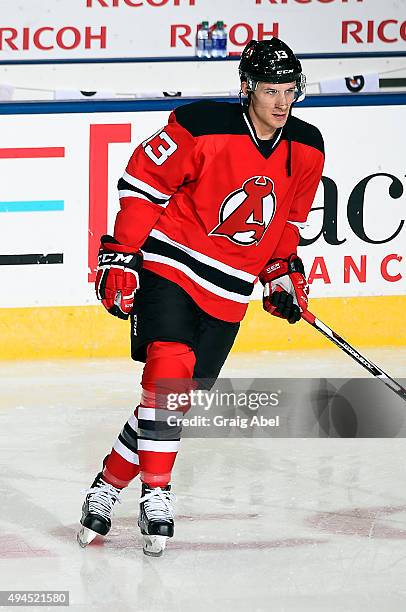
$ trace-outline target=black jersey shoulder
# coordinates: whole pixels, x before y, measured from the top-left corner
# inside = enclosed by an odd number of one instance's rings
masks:
[[[197,136],[217,134],[246,134],[246,126],[242,116],[241,104],[236,103],[218,102],[211,100],[207,101],[201,101],[181,106],[175,109],[174,113],[179,124],[190,132],[193,136]]]
[[[317,127],[294,116],[291,116],[288,121],[287,129],[288,138],[292,141],[308,145],[320,151],[324,156],[324,143],[322,135],[320,131]]]

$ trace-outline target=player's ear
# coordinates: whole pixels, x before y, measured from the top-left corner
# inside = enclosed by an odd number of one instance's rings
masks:
[[[242,80],[241,83],[241,91],[243,95],[247,96],[248,94],[248,85],[247,81]]]

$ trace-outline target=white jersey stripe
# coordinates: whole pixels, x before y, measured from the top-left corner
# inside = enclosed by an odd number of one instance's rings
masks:
[[[121,441],[117,439],[113,447],[116,452],[127,461],[135,465],[139,465],[139,459],[137,454],[127,448]]]
[[[252,137],[257,146],[259,146],[259,144],[256,136],[245,113],[244,112],[243,117]],[[272,146],[273,150],[281,138],[282,134],[282,130],[281,128],[280,132],[275,140],[275,141]]]
[[[282,136],[282,130],[281,130],[272,147],[272,149],[275,148],[275,147],[281,138]]]
[[[245,114],[244,112],[243,117],[247,125],[250,132],[251,136],[258,147],[259,145],[259,144],[255,134]]]
[[[304,222],[296,222],[288,220],[287,223],[289,223],[296,226],[301,229],[303,229],[308,226],[308,223]]]
[[[169,200],[172,195],[165,194],[156,189],[148,184],[132,176],[125,171],[122,178],[128,183],[139,189],[140,189],[148,193],[155,198]]]
[[[163,241],[176,247],[188,254],[197,260],[216,269],[220,270],[230,275],[251,283],[255,281],[257,277],[254,275],[234,268],[224,263],[217,260],[192,249],[172,239],[159,230],[151,229],[150,236],[159,240]]]
[[[199,276],[187,266],[173,259],[164,256],[142,251],[145,261],[153,261],[167,265],[177,269],[181,271],[198,284],[210,292],[221,297],[244,304],[249,303],[250,296],[244,296],[240,294],[226,290],[206,280]]]
[[[148,202],[161,207],[164,208],[168,207],[169,202],[161,203],[152,202],[150,198],[149,198],[145,195],[139,192],[136,192],[128,190],[121,190],[117,193],[119,193],[119,197],[120,199],[124,197],[131,197],[148,201]]]

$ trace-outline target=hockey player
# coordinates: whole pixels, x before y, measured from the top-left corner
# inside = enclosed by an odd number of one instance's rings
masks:
[[[132,358],[145,363],[142,378],[141,402],[124,426],[85,499],[78,538],[83,546],[98,534],[106,535],[110,529],[112,509],[122,491],[139,473],[142,483],[139,520],[146,554],[159,555],[175,531],[170,486],[171,473],[180,442],[180,430],[162,418],[164,389],[157,389],[157,380],[164,379],[189,381],[208,380],[206,387],[214,383],[233,344],[258,276],[264,287],[263,307],[268,312],[295,324],[307,307],[307,286],[303,264],[297,253],[299,229],[306,221],[321,177],[324,159],[323,139],[317,128],[291,115],[293,104],[305,97],[305,80],[300,63],[290,48],[277,38],[264,41],[250,41],[243,51],[239,67],[243,104],[221,103],[206,101],[181,106],[171,113],[166,126],[136,148],[118,185],[121,207],[115,222],[114,235],[101,237],[96,288],[97,296],[110,313],[123,319],[131,318]]]

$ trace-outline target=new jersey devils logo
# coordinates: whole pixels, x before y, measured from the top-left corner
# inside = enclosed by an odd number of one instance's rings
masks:
[[[259,243],[265,231],[273,219],[276,208],[276,197],[274,191],[274,182],[266,176],[256,176],[250,178],[243,183],[242,187],[228,195],[222,203],[219,213],[219,223],[209,234],[226,237],[235,243],[246,246]]]

